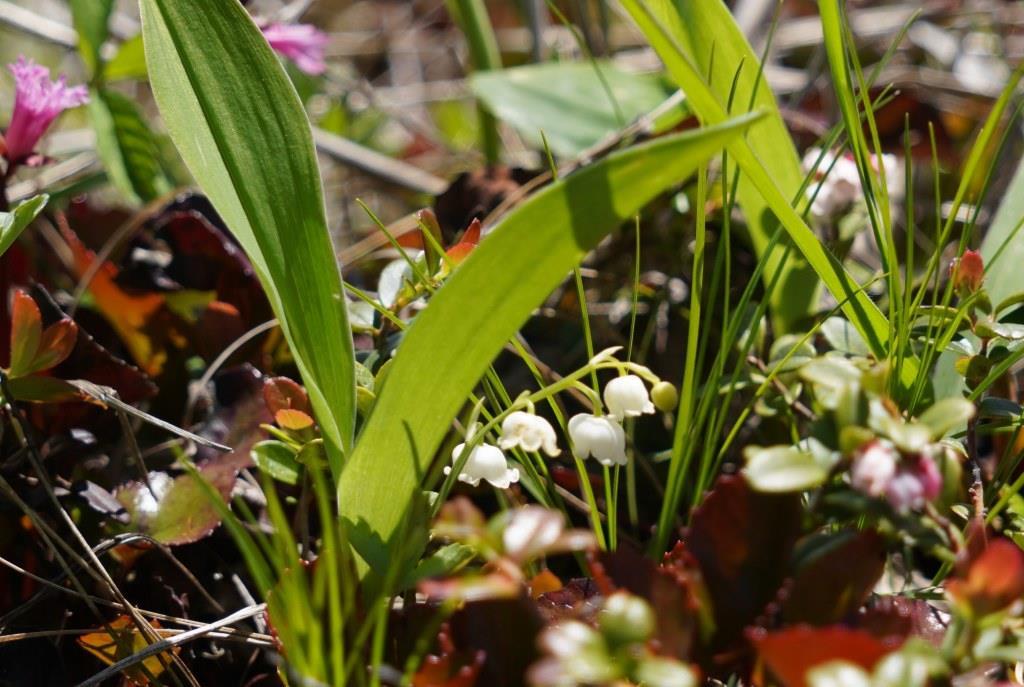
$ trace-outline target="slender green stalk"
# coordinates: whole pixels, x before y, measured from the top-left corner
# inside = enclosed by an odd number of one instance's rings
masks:
[[[496,37],[483,0],[446,0],[446,4],[452,16],[459,25],[466,38],[473,67],[477,71],[497,70],[502,68],[500,53]],[[500,152],[500,139],[496,121],[493,115],[480,106],[479,111],[479,119],[483,151],[488,164],[498,163]]]

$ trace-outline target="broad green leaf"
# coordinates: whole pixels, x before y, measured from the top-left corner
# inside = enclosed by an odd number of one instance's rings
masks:
[[[864,338],[874,356],[883,360],[888,354],[889,323],[876,305],[847,272],[837,258],[829,252],[791,204],[795,190],[780,186],[777,180],[789,178],[786,173],[773,168],[769,151],[758,150],[754,146],[772,133],[768,132],[734,139],[727,147],[731,157],[740,168],[746,180],[763,200],[765,209],[775,214],[800,252],[835,298],[843,304],[843,312]],[[719,15],[719,24],[694,24],[694,32],[711,31],[710,27],[733,21],[718,0],[673,3],[669,0],[620,0],[665,64],[670,74],[686,94],[690,107],[706,125],[723,121],[727,115],[722,100],[705,81],[701,71],[690,54],[683,46],[689,42],[683,17],[696,17],[713,12]],[[807,293],[790,293],[795,289],[802,291],[816,288],[801,276],[773,296],[799,301],[807,298]],[[903,369],[908,386],[916,374],[916,367],[908,360]],[[729,47],[719,40],[715,45],[715,63],[719,64],[719,53]],[[731,71],[723,86],[719,79],[715,88],[728,88],[732,78]],[[710,54],[702,54],[699,59],[710,60]],[[748,220],[752,213],[747,209]]]
[[[773,94],[759,68],[759,60],[736,23],[725,3],[720,0],[628,0],[623,3],[667,65],[676,59],[675,46],[706,80],[706,89],[723,112],[735,83],[731,113],[759,110],[768,115],[745,135],[745,141],[788,206],[799,192],[804,177],[798,154],[780,113]],[[811,265],[795,252],[783,264],[781,251],[777,249],[764,272],[765,285],[770,282],[778,270],[783,271],[770,300],[774,320],[781,333],[789,330],[816,308],[821,284]],[[736,196],[748,225],[752,244],[758,256],[762,256],[778,223],[778,210],[749,174],[740,178]],[[694,102],[690,106],[707,125],[721,120],[707,105]],[[648,17],[659,23],[672,46],[664,45],[664,40],[650,32]],[[668,69],[689,98],[691,94],[676,68]],[[646,14],[640,4],[645,4],[650,13]]]
[[[128,512],[131,529],[144,533],[165,544],[176,545],[194,542],[209,535],[221,522],[220,510],[212,501],[210,495],[195,475],[188,473],[173,477],[164,472],[150,472],[147,482],[132,482],[118,489],[115,496]],[[199,475],[208,480],[219,494],[222,501],[229,495],[235,480],[236,472],[228,465],[220,465],[212,461],[199,468]]]
[[[974,415],[976,410],[973,403],[962,397],[952,397],[939,400],[918,417],[918,421],[929,428],[933,439],[940,439],[952,431],[962,428]]]
[[[170,185],[163,172],[159,158],[159,148],[154,136],[132,100],[118,93],[104,89],[92,89],[88,109],[91,121],[97,137],[97,149],[114,185],[132,202],[147,202],[170,190]]]
[[[147,64],[156,101],[171,136],[194,177],[250,257],[285,334],[322,429],[332,470],[338,472],[345,453],[351,448],[355,414],[355,391],[352,343],[339,271],[326,222],[321,182],[308,120],[292,84],[255,24],[237,0],[140,0]]]
[[[388,373],[387,380],[340,479],[338,504],[344,519],[352,526],[351,538],[361,556],[380,575],[392,563],[400,545],[414,545],[397,539],[397,532],[452,420],[489,364],[542,301],[598,241],[655,196],[683,179],[757,119],[749,115],[716,127],[663,138],[612,155],[549,186],[508,215],[453,274],[409,328]]]
[[[42,194],[24,201],[15,207],[9,212],[0,212],[0,255],[3,255],[14,242],[20,234],[39,214],[47,204],[49,196]]]
[[[822,322],[821,331],[831,347],[836,351],[855,356],[870,356],[870,350],[856,329],[846,320],[840,317],[831,317]]]
[[[419,581],[430,578],[450,575],[463,567],[476,556],[476,551],[473,547],[460,543],[452,543],[442,547],[427,557],[423,558],[413,570],[408,573],[400,585],[401,589],[409,589],[415,586]]]
[[[148,74],[145,58],[143,37],[141,33],[122,43],[115,54],[105,65],[103,74],[106,82],[114,82],[124,80],[143,80],[147,78]]]
[[[663,78],[654,74],[632,74],[619,70],[606,61],[596,66],[588,63],[549,63],[474,74],[470,81],[473,92],[495,116],[516,128],[534,145],[542,145],[541,131],[554,153],[564,156],[575,156],[660,105],[673,92]]]
[[[1003,199],[996,213],[981,245],[980,250],[986,266],[985,279],[985,288],[993,302],[999,303],[1017,293],[1021,287],[1019,268],[1024,261],[1024,234],[1020,231],[1024,221],[1024,159],[1022,159],[1004,194]]]
[[[773,493],[782,493],[808,490],[820,486],[828,476],[828,466],[814,456],[810,451],[798,446],[781,446],[763,447],[751,446],[745,451],[746,465],[742,471],[751,487],[757,491]]]
[[[79,38],[79,52],[90,73],[94,75],[100,71],[101,62],[100,51],[108,36],[108,22],[113,6],[113,0],[70,0],[74,26]]]

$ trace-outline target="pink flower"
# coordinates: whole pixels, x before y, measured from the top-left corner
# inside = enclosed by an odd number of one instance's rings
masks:
[[[926,454],[919,454],[905,460],[896,475],[890,482],[886,491],[886,498],[893,509],[900,513],[904,513],[921,508],[928,502],[933,500],[940,494],[942,487],[942,477],[933,459]]]
[[[306,24],[284,24],[274,23],[262,27],[262,32],[273,50],[294,62],[299,69],[309,74],[316,75],[322,74],[326,69],[324,58],[324,49],[329,39],[327,35],[312,25]]]
[[[851,468],[851,481],[854,488],[869,496],[878,497],[886,493],[895,475],[900,457],[899,453],[891,443],[885,440],[871,441],[854,456]]]
[[[49,70],[22,56],[9,67],[15,78],[16,92],[14,110],[4,137],[6,148],[4,155],[10,164],[22,163],[32,155],[38,143],[52,123],[64,110],[82,105],[88,101],[88,89],[84,86],[68,87],[64,75],[55,82],[51,81]]]

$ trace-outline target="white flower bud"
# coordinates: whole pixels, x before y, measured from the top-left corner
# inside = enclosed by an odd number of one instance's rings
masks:
[[[635,375],[627,375],[618,377],[608,382],[604,390],[604,400],[610,415],[617,419],[623,419],[627,417],[634,417],[644,414],[652,414],[656,412],[655,407],[651,400],[646,386],[641,378]]]
[[[477,486],[481,480],[485,480],[495,487],[504,489],[519,481],[519,471],[513,468],[509,468],[504,454],[498,447],[487,444],[481,444],[472,450],[457,479],[472,486]],[[453,464],[457,463],[465,447],[465,443],[459,443],[452,452],[452,460]],[[450,474],[452,468],[446,467],[444,471],[446,475]]]
[[[625,433],[620,424],[610,417],[587,414],[577,414],[568,421],[568,429],[576,454],[583,458],[592,456],[602,464],[607,466],[627,464],[625,449]]]
[[[515,411],[507,416],[502,424],[502,435],[499,441],[499,446],[504,450],[508,450],[518,446],[526,451],[535,452],[542,449],[548,455],[552,457],[559,455],[560,451],[557,445],[557,437],[555,431],[548,421],[542,417],[533,414],[520,411]]]

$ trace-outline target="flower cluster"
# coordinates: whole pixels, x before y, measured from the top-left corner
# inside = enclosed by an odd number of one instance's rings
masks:
[[[35,150],[39,142],[53,122],[64,110],[85,104],[88,100],[88,89],[83,86],[68,87],[64,75],[56,81],[51,81],[49,70],[24,57],[20,57],[16,63],[8,66],[15,79],[15,103],[10,122],[4,134],[0,148],[9,165],[35,164]]]
[[[943,483],[936,459],[946,448],[940,444],[930,444],[920,451],[905,456],[888,440],[876,439],[863,446],[853,457],[851,468],[851,482],[854,488],[867,495],[885,499],[896,512],[903,513],[920,509],[940,495]]]
[[[658,381],[650,394],[642,377],[627,373],[612,380],[605,387],[603,395],[604,403],[609,412],[605,415],[582,413],[575,415],[568,421],[567,429],[575,454],[583,460],[592,456],[604,466],[626,465],[626,435],[621,423],[626,418],[655,413],[657,409],[670,410],[677,402],[677,392],[670,383]],[[519,470],[509,467],[504,451],[518,448],[528,452],[542,452],[551,457],[560,455],[555,430],[547,420],[531,412],[516,410],[506,415],[501,426],[501,435],[496,445],[481,443],[471,450],[458,475],[458,480],[476,487],[482,479],[499,488],[506,488],[519,480]],[[465,442],[456,446],[452,453],[452,464],[458,464],[466,447]],[[445,467],[445,475],[450,474],[453,468]]]

